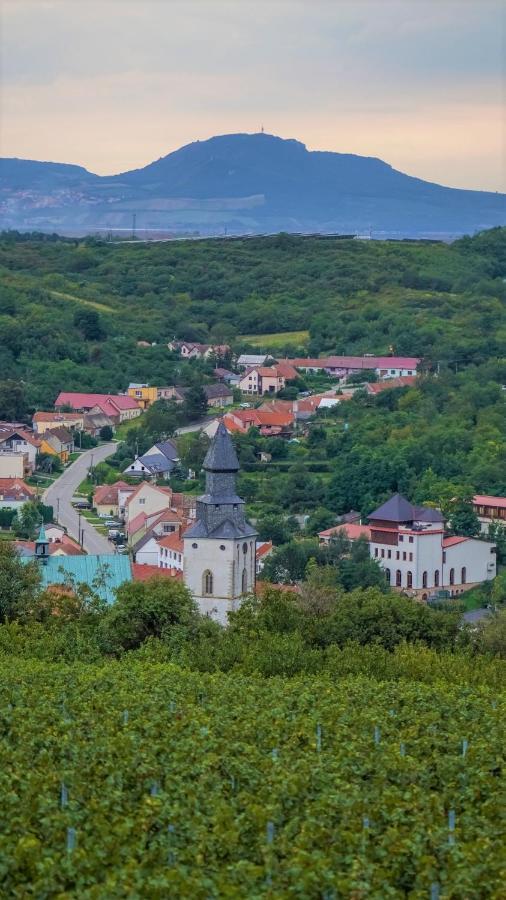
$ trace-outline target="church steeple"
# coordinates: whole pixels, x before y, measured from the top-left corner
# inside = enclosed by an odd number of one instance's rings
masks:
[[[206,493],[197,499],[196,523],[186,532],[186,536],[212,537],[240,537],[256,533],[251,525],[246,521],[244,511],[244,501],[236,493],[236,476],[239,469],[239,462],[231,438],[224,424],[221,421],[204,460],[203,467],[206,473]]]
[[[245,517],[244,502],[236,493],[236,480],[239,464],[231,438],[224,424],[220,422],[203,464],[206,476],[206,492],[197,499],[196,521],[184,534],[184,581],[197,601],[201,612],[216,617],[223,625],[227,623],[228,613],[238,608],[243,598],[255,590],[255,565],[256,531]]]
[[[42,521],[40,528],[39,535],[35,543],[35,555],[36,559],[41,560],[45,564],[49,556],[49,543],[45,531],[44,524]]]

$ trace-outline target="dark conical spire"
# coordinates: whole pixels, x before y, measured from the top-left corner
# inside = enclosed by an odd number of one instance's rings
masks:
[[[204,470],[212,472],[235,472],[239,471],[239,464],[235,449],[230,436],[223,422],[220,420],[217,430],[206,455],[203,465]]]

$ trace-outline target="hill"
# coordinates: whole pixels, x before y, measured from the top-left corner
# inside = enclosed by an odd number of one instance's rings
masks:
[[[211,235],[274,232],[350,233],[370,231],[392,235],[456,235],[506,223],[506,197],[500,194],[453,189],[408,176],[379,159],[332,152],[309,151],[301,142],[262,133],[224,135],[191,143],[142,168],[107,177],[97,176],[78,166],[4,158],[0,166],[1,212],[4,227],[79,233],[101,230],[130,230],[134,213],[140,230]]]

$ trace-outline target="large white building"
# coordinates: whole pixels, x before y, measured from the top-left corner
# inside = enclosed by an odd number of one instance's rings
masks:
[[[387,580],[392,586],[414,594],[424,600],[442,590],[448,591],[451,596],[455,596],[482,582],[493,579],[496,574],[496,545],[490,542],[462,536],[450,536],[445,533],[443,515],[436,509],[414,506],[398,493],[369,516],[371,556],[384,568]]]
[[[183,535],[184,580],[198,604],[201,613],[209,615],[227,625],[228,613],[237,609],[245,596],[254,592],[256,575],[256,531],[245,518],[244,501],[237,495],[235,482],[239,464],[231,439],[224,425],[220,423],[203,464],[206,475],[206,493],[197,499],[196,521]]]

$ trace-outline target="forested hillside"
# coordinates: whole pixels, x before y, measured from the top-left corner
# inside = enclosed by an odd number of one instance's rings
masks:
[[[191,381],[191,376],[165,346],[174,335],[192,340],[228,340],[238,349],[245,345],[240,335],[309,330],[307,347],[278,344],[278,352],[387,353],[391,347],[397,354],[422,355],[432,364],[462,366],[506,355],[506,229],[496,229],[451,245],[409,242],[369,242],[283,235],[261,238],[136,244],[81,241],[4,232],[0,241],[0,372],[24,382],[27,406],[47,406],[61,389],[123,390],[129,381]],[[156,347],[137,348],[136,341],[158,342]]]

